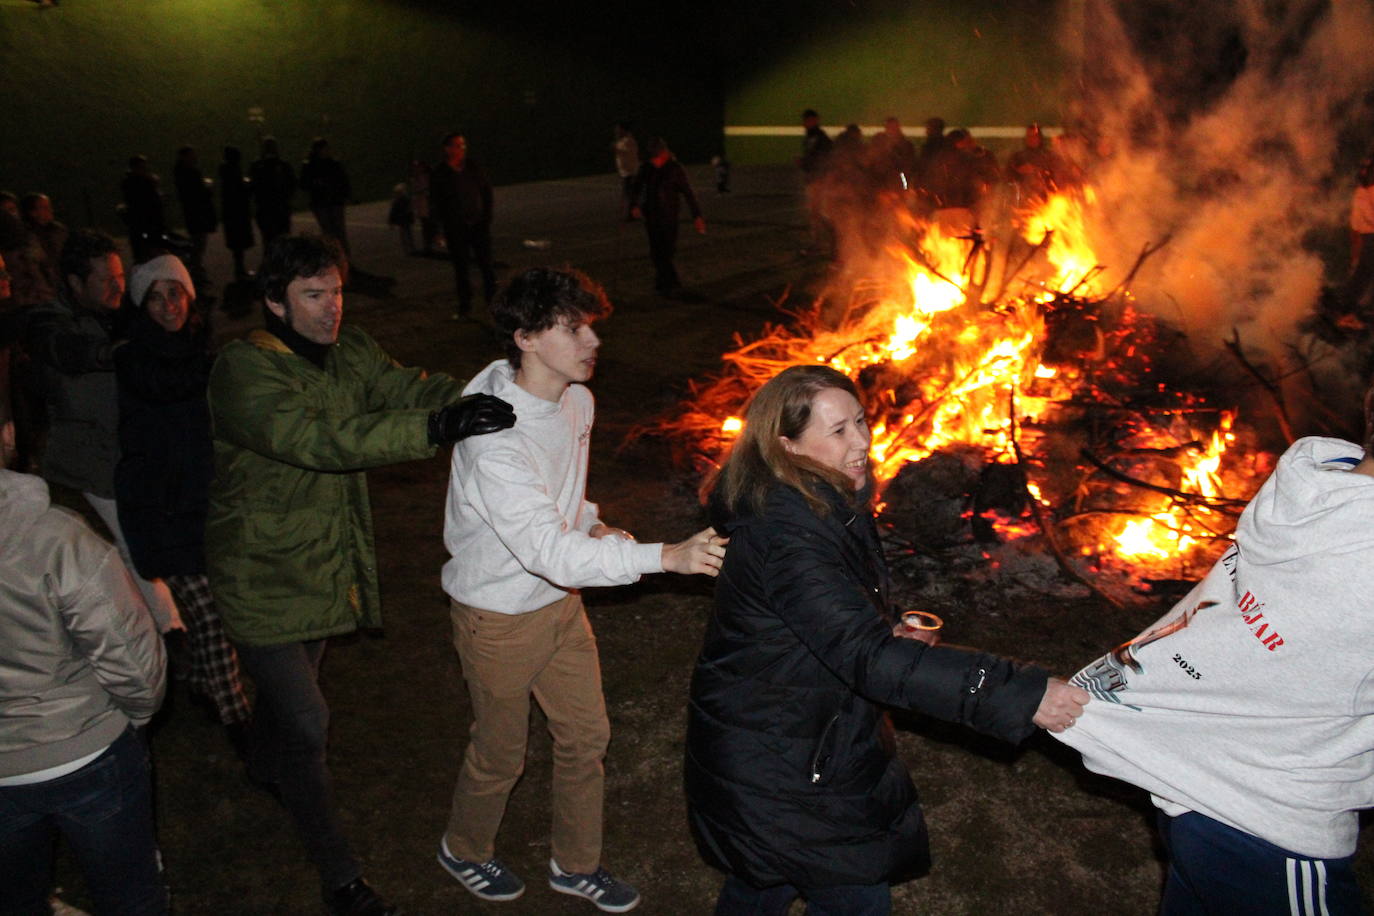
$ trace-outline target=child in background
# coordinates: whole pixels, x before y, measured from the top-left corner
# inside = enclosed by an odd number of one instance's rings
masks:
[[[394,186],[392,200],[387,223],[398,227],[401,246],[405,255],[413,255],[416,251],[413,230],[415,216],[411,198],[405,183],[399,183]]]

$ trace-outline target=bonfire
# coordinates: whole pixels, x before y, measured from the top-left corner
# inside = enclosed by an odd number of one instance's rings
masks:
[[[1053,195],[1033,211],[1020,213],[997,240],[914,217],[904,205],[892,208],[895,230],[872,277],[852,282],[844,294],[829,293],[725,353],[722,373],[693,387],[680,411],[657,425],[703,474],[716,465],[742,424],[737,414],[754,390],[782,369],[795,364],[828,364],[854,378],[869,408],[880,519],[897,559],[974,551],[995,568],[1011,554],[1052,557],[1058,575],[1117,600],[1123,583],[1142,591],[1151,580],[1187,580],[1210,565],[1234,527],[1237,514],[1272,465],[1273,457],[1250,442],[1234,405],[1213,403],[1208,395],[1174,388],[1156,378],[1153,363],[1173,343],[1170,329],[1134,307],[1129,284],[1152,247],[1114,282],[1092,252],[1083,216],[1095,201],[1090,187]]]

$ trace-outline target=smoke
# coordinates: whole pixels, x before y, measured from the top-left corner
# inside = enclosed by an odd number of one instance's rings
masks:
[[[1300,334],[1298,326],[1318,301],[1326,272],[1320,244],[1337,264],[1354,179],[1350,169],[1352,135],[1368,139],[1369,93],[1374,77],[1374,6],[1366,0],[1169,0],[1069,0],[1067,42],[1081,55],[1079,112],[1067,125],[1080,128],[1098,147],[1091,175],[1101,203],[1091,234],[1100,262],[1126,270],[1145,243],[1170,242],[1145,265],[1133,284],[1141,305],[1180,326],[1199,349],[1213,346],[1237,332],[1247,347],[1278,360]]]

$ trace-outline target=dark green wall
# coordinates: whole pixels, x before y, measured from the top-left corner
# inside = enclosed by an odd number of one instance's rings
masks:
[[[646,132],[664,133],[684,160],[702,160],[719,149],[722,98],[709,56],[692,37],[701,19],[690,10],[659,9],[644,16],[638,3],[564,4],[554,12],[530,0],[484,3],[363,0],[65,0],[53,9],[18,0],[0,0],[0,189],[48,191],[67,222],[83,224],[86,198],[98,223],[113,227],[117,188],[130,154],[145,153],[168,188],[174,151],[182,143],[196,146],[210,175],[226,142],[238,145],[253,159],[261,131],[277,135],[287,159],[299,162],[313,136],[323,134],[350,169],[358,199],[384,198],[414,157],[437,158],[438,137],[456,125],[498,183],[610,171],[611,123],[629,116]],[[249,120],[255,107],[265,115],[261,126]]]
[[[942,116],[950,126],[1017,126],[1036,120],[1052,126],[1063,122],[1076,64],[1059,42],[1061,31],[1072,31],[1075,3],[1052,0],[966,0],[962,2],[888,2],[884,0],[854,0],[848,3],[800,3],[780,29],[770,29],[767,15],[755,9],[734,43],[725,104],[726,125],[797,127],[802,108],[817,108],[825,125],[881,125],[885,116],[896,115],[906,127],[919,128],[929,116]],[[787,161],[798,153],[799,137],[769,138],[731,137],[727,144],[735,162]]]

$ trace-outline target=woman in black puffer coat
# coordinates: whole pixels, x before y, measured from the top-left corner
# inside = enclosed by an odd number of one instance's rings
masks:
[[[1017,743],[1039,726],[1061,731],[1079,714],[1088,694],[1036,669],[980,652],[896,637],[887,597],[888,577],[869,503],[868,429],[854,386],[844,375],[821,365],[789,368],[760,389],[749,406],[744,430],[709,491],[713,525],[731,540],[716,587],[716,606],[692,680],[685,771],[690,823],[705,860],[728,873],[715,913],[783,914],[796,896],[807,898],[810,914],[880,914],[890,912],[889,883],[918,875],[929,866],[926,829],[914,786],[896,754],[886,707],[911,709]]]

